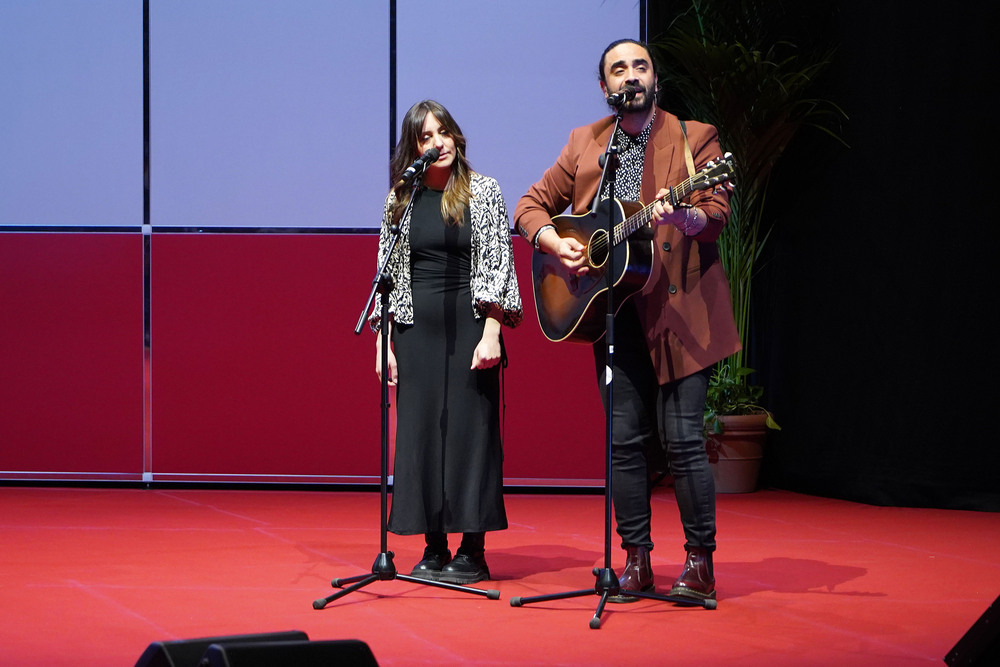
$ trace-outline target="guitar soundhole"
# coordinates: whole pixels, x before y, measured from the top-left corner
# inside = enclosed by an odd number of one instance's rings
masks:
[[[608,236],[606,230],[597,230],[591,237],[587,248],[588,256],[588,261],[591,267],[598,268],[602,267],[608,259],[608,245],[607,240]]]

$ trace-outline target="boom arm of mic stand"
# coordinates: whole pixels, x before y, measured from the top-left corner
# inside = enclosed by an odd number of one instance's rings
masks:
[[[386,280],[391,284],[385,289],[383,299],[387,298],[389,292],[393,289],[391,278],[386,271],[390,260],[397,244],[400,233],[399,225],[391,225],[390,230],[390,236],[388,248],[382,263],[378,268],[372,284],[372,288],[354,331],[356,335],[360,335],[374,300],[375,294],[383,291],[379,288]],[[422,174],[417,174],[414,180],[410,199],[400,220],[404,220],[411,210],[422,179]]]
[[[390,236],[389,245],[384,259],[377,269],[376,275],[372,282],[372,288],[365,305],[361,313],[354,331],[355,335],[360,335],[361,332],[377,293],[383,293],[383,299],[388,298],[388,293],[392,291],[391,278],[387,272],[388,264],[396,245],[399,235],[399,226],[393,225],[390,229]],[[383,284],[387,282],[391,283],[387,287]]]
[[[611,198],[614,199],[614,189],[613,174],[609,178],[609,165],[613,156],[617,159],[617,147],[614,143],[622,117],[622,112],[620,109],[616,115],[614,124],[608,142],[608,146],[601,159],[602,174],[598,184],[598,188],[591,206],[591,211],[596,213],[601,200],[601,192],[605,183],[611,180]],[[611,240],[609,237],[609,249]]]

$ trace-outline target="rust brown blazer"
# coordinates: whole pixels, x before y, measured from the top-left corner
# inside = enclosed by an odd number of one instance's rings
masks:
[[[686,237],[670,223],[657,226],[652,275],[646,287],[632,298],[644,328],[652,361],[661,384],[673,381],[708,367],[741,349],[732,311],[729,287],[715,243],[729,217],[728,192],[696,191],[688,199],[708,214],[708,226],[695,237]],[[520,198],[514,213],[515,226],[525,238],[532,241],[538,230],[570,205],[572,214],[586,213],[594,199],[601,173],[598,158],[606,149],[615,117],[609,116],[593,124],[574,129],[555,164]],[[678,184],[689,176],[685,161],[683,132],[678,118],[658,108],[646,152],[641,190],[643,202],[652,202],[658,189]],[[715,127],[693,121],[685,121],[696,170],[722,154]]]

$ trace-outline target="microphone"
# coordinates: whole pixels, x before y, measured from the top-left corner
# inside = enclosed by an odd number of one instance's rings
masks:
[[[622,88],[619,92],[610,95],[605,99],[610,106],[617,107],[621,106],[625,102],[634,99],[637,93],[642,91],[642,89],[630,84],[628,84]]]
[[[439,157],[440,153],[438,149],[434,148],[430,148],[420,157],[416,160],[404,171],[396,185],[399,186],[412,181],[415,177],[423,172],[428,164],[436,161]]]

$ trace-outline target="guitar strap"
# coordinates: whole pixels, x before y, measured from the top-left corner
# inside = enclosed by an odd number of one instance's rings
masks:
[[[686,130],[686,124],[684,120],[679,120],[681,127],[684,139],[685,159],[689,176],[693,176],[695,172],[692,153],[690,148]]]

